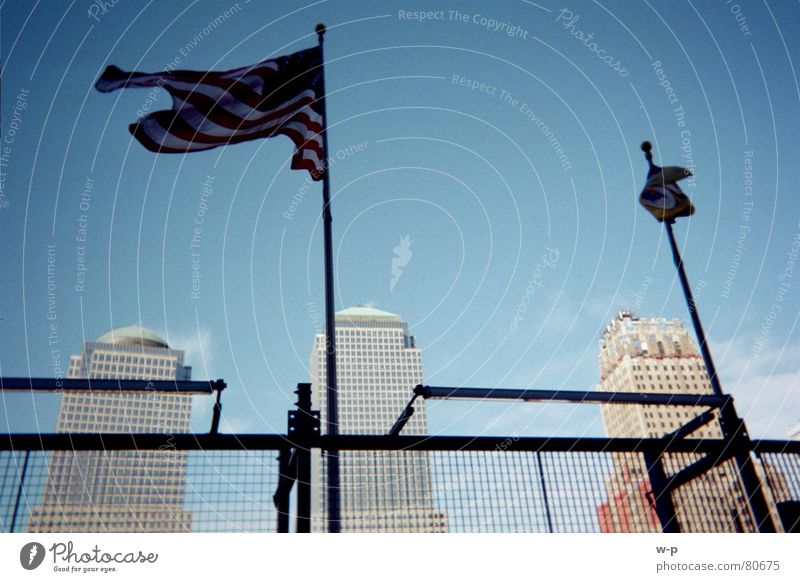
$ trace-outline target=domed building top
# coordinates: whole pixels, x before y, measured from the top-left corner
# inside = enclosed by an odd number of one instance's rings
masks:
[[[368,305],[358,305],[353,307],[352,307],[336,312],[336,317],[345,319],[352,318],[379,319],[388,319],[399,320],[403,319],[399,315],[377,309]]]
[[[156,347],[169,348],[167,342],[154,332],[138,325],[133,325],[125,327],[119,328],[110,331],[97,338],[96,342],[103,343],[125,345],[136,345],[146,347]]]

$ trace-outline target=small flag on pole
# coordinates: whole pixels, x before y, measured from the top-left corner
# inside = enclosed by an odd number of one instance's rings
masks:
[[[172,108],[151,113],[129,126],[129,130],[144,147],[156,153],[188,153],[281,134],[290,137],[296,146],[291,168],[308,170],[314,180],[320,180],[324,174],[323,116],[320,110],[322,67],[320,47],[316,47],[229,71],[205,72],[178,70],[155,73],[125,72],[112,65],[107,67],[94,87],[103,92],[110,92],[120,88],[139,87],[164,87],[173,98]]]
[[[646,154],[649,165],[648,178],[644,188],[640,195],[639,201],[656,219],[662,222],[675,220],[674,218],[693,215],[695,210],[690,200],[676,182],[692,175],[692,170],[680,167],[667,167],[661,168],[653,163],[649,142],[645,142],[642,147]]]

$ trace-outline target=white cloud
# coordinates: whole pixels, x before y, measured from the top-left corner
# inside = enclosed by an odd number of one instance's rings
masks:
[[[196,329],[185,332],[181,331],[163,334],[171,348],[185,351],[184,365],[189,365],[193,367],[193,379],[216,379],[214,365],[214,349],[211,329],[199,325]]]
[[[711,342],[724,391],[734,395],[737,412],[744,419],[752,437],[786,439],[791,428],[800,420],[800,342],[781,344],[773,340],[766,341],[761,352],[754,355],[753,350],[755,338],[753,334],[739,336],[726,342]]]

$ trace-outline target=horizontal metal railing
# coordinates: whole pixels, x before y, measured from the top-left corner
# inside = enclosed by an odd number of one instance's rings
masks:
[[[100,379],[44,378],[22,377],[0,377],[0,391],[19,391],[52,392],[74,391],[87,392],[138,392],[142,391],[159,392],[172,392],[202,394],[210,394],[215,391],[220,392],[226,388],[226,383],[222,380],[198,381],[168,380],[146,380]]]
[[[721,453],[728,444],[723,439],[685,439],[586,437],[455,436],[409,435],[392,436],[384,435],[318,435],[309,437],[308,446],[327,450],[348,449],[377,450],[448,450],[453,451],[486,450],[503,450],[565,452],[573,451],[594,452],[674,452]],[[12,433],[0,434],[0,451],[51,450],[114,450],[157,449],[166,444],[180,450],[276,450],[298,445],[295,437],[279,434],[225,434],[191,433],[164,435],[155,433]],[[787,453],[800,454],[800,441],[753,439],[752,450],[758,453]]]

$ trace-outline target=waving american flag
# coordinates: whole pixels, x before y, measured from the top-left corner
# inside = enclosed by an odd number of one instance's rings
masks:
[[[126,72],[112,65],[107,67],[95,86],[101,93],[132,87],[164,87],[172,97],[172,108],[153,112],[129,126],[130,132],[148,150],[159,153],[187,153],[281,134],[290,137],[296,146],[291,168],[308,170],[314,180],[320,180],[324,172],[323,132],[324,120],[321,106],[322,90],[321,48],[315,47],[288,55],[228,71],[206,72],[178,70],[155,73]]]

